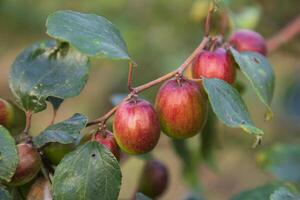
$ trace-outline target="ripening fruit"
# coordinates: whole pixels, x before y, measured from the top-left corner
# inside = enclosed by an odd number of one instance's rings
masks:
[[[43,148],[43,152],[52,165],[58,165],[62,159],[63,159],[66,154],[72,151],[76,148],[75,144],[62,144],[54,142],[49,144]]]
[[[52,197],[51,186],[49,182],[49,181],[42,177],[40,178],[38,178],[31,187],[27,195],[27,196],[26,200],[50,200],[54,199]]]
[[[217,48],[217,49],[213,51],[209,51],[205,50],[200,53],[195,60],[192,67],[192,74],[193,78],[199,78],[203,77],[208,78],[216,78],[221,79],[231,84],[235,81],[235,77],[236,73],[235,68],[235,64],[233,60],[229,54],[228,54],[224,48]]]
[[[258,33],[251,30],[246,29],[242,29],[233,33],[229,38],[229,44],[231,44],[234,48],[240,52],[247,51],[253,51],[261,54],[265,56],[267,55],[267,46],[265,41],[263,37]]]
[[[37,174],[39,171],[41,167],[41,158],[38,152],[37,151],[31,144],[22,143],[17,145],[17,149],[19,158],[19,162],[17,166],[17,168],[14,175],[13,174],[12,180],[7,184],[13,186],[18,186],[23,185],[27,183],[33,179]]]
[[[2,125],[7,128],[10,128],[12,126],[13,122],[13,118],[14,114],[13,107],[10,103],[5,100],[1,98],[0,99],[0,125]]]
[[[156,102],[155,106],[160,120],[160,124],[163,132],[169,136],[176,139],[183,139],[191,137],[195,135],[200,132],[205,123],[206,119],[207,111],[207,104],[206,99],[200,91],[199,86],[196,82],[183,78],[179,83],[174,79],[169,80],[162,85],[158,93],[156,98]]]
[[[144,167],[141,175],[139,184],[138,188],[138,192],[140,192],[152,198],[156,198],[159,196],[167,189],[169,178],[168,170],[164,164],[156,160],[150,160],[149,162],[148,160]]]
[[[98,132],[96,133],[94,138],[92,139],[103,145],[109,150],[110,150],[119,162],[120,158],[120,149],[113,135],[110,131],[106,130],[104,131]]]
[[[159,121],[156,113],[153,107],[150,103],[145,100],[133,98],[131,100],[121,103],[118,108],[116,112],[113,124],[114,135],[118,144],[122,150],[130,154],[141,154],[146,153],[150,151],[155,147],[158,142],[160,135],[160,130]]]

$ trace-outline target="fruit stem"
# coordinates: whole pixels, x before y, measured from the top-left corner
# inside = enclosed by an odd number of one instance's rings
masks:
[[[21,135],[19,136],[21,136],[20,139],[21,141],[25,141],[26,143],[31,144],[32,142],[32,138],[29,134],[29,132],[31,125],[31,121],[32,113],[30,111],[26,111],[25,113],[26,121],[25,127]]]
[[[134,65],[131,61],[129,64],[129,65],[128,80],[127,85],[129,92],[132,92],[133,88],[132,87],[132,81],[133,69]]]
[[[57,114],[57,109],[53,108],[53,112],[51,122],[50,120],[50,125],[53,125],[55,121]]]
[[[180,66],[180,67],[173,71],[163,76],[151,81],[147,83],[134,88],[131,88],[131,92],[117,105],[111,109],[111,110],[101,117],[87,123],[86,127],[88,127],[100,123],[105,124],[108,119],[114,114],[120,104],[130,99],[135,95],[154,86],[171,78],[177,75],[182,75],[185,70],[192,62],[197,55],[205,48],[207,44],[210,40],[210,38],[205,36],[199,45],[194,51]]]

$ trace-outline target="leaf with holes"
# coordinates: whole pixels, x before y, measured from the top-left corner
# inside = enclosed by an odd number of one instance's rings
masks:
[[[0,125],[0,181],[4,181],[9,182],[14,174],[18,164],[19,160],[18,156],[14,138],[10,135],[10,134],[4,127]]]
[[[81,130],[86,126],[88,120],[86,116],[77,113],[77,114],[66,120],[53,125],[48,126],[41,134],[33,138],[34,145],[38,148],[40,148],[45,145],[51,142],[55,142],[63,144],[66,144],[75,143],[80,135]]]
[[[118,162],[111,152],[97,142],[90,142],[79,147],[74,151],[66,155],[56,169],[53,180],[53,191],[55,200],[93,200],[97,199],[106,200],[117,200],[119,194],[122,176]]]
[[[118,29],[109,21],[105,18],[94,14],[86,14],[68,10],[63,10],[61,11],[57,11],[52,14],[48,16],[46,25],[48,34],[56,39],[70,43],[71,45],[79,51],[88,56],[95,57],[114,59],[123,59],[130,60],[130,59],[126,45]]]
[[[272,111],[270,106],[273,96],[275,84],[275,78],[274,73],[272,67],[266,58],[260,54],[255,52],[246,52],[238,53],[234,48],[230,48],[230,51],[234,58],[244,75],[248,78],[256,92],[261,101],[267,106],[268,110],[266,117],[267,120],[273,117]]]
[[[258,142],[263,134],[263,131],[255,127],[255,126],[251,119],[247,108],[244,102],[237,91],[230,85],[224,81],[219,79],[205,79],[203,80],[205,90],[207,93],[213,110],[217,116],[222,122],[228,126],[233,127],[239,127],[248,133],[253,134],[257,136]]]
[[[39,112],[45,109],[47,105],[46,102],[47,98],[52,96],[58,98],[63,99],[76,96],[80,93],[87,81],[90,67],[88,57],[71,48],[65,44],[61,44],[57,45],[54,41],[43,42],[37,43],[26,49],[19,55],[17,57],[12,66],[9,77],[10,88],[17,102],[24,110],[32,112]]]

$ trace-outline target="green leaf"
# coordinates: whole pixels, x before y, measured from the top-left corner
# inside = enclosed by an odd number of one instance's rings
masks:
[[[218,135],[218,130],[216,130],[216,125],[215,127],[216,121],[216,117],[210,108],[208,111],[208,115],[206,123],[204,128],[199,136],[201,145],[200,146],[200,154],[202,158],[202,160],[208,164],[209,166],[210,167],[215,169],[216,168],[216,164],[214,154],[215,148],[216,150]]]
[[[48,126],[41,134],[33,138],[34,145],[38,148],[39,148],[49,143],[53,142],[57,142],[62,144],[66,144],[75,143],[80,135],[81,130],[86,126],[88,120],[86,116],[77,113],[70,118],[68,119],[53,125]]]
[[[111,152],[97,142],[89,142],[79,147],[74,151],[66,155],[62,161],[57,167],[53,179],[53,184],[54,200],[93,200],[97,199],[106,200],[117,200],[119,194],[122,176],[118,162]]]
[[[69,42],[72,46],[81,52],[89,56],[94,57],[106,58],[115,59],[123,59],[130,60],[130,59],[126,45],[120,33],[116,27],[109,21],[105,18],[94,14],[86,14],[68,10],[64,10],[62,11],[58,11],[48,16],[46,25],[48,34],[56,39]]]
[[[231,200],[270,200],[270,197],[273,192],[279,188],[284,186],[285,187],[284,183],[280,183],[276,182],[268,184],[252,189],[244,191],[234,196]]]
[[[208,95],[213,110],[217,116],[222,122],[228,126],[233,127],[239,127],[248,133],[253,134],[257,136],[258,141],[260,140],[262,135],[263,135],[263,131],[255,127],[254,123],[251,119],[247,108],[244,102],[237,91],[230,85],[224,81],[219,79],[204,79],[203,84],[204,82],[204,87]]]
[[[11,195],[6,189],[1,186],[0,187],[0,199],[3,200],[13,200],[12,196]]]
[[[197,177],[198,162],[197,157],[194,157],[191,151],[188,146],[188,144],[186,140],[181,140],[174,139],[170,140],[172,141],[173,148],[176,153],[180,159],[182,164],[182,172],[184,176],[185,179],[192,189],[198,190],[200,187],[199,179]]]
[[[17,102],[24,110],[34,112],[40,112],[46,108],[46,99],[51,96],[63,99],[76,96],[80,93],[87,81],[90,65],[88,58],[82,54],[68,46],[60,44],[60,46],[56,46],[54,41],[43,42],[37,43],[26,49],[19,55],[17,57],[12,66],[9,77],[10,87]]]
[[[17,167],[19,161],[18,156],[17,150],[14,139],[10,134],[4,127],[0,125],[0,180],[4,181],[9,182],[14,174]]]
[[[147,196],[141,193],[137,193],[136,195],[136,199],[134,200],[150,200],[152,199]]]
[[[282,187],[272,193],[270,197],[270,200],[300,200],[300,196],[297,196],[291,192],[291,191],[284,187]]]
[[[275,78],[274,73],[272,67],[266,58],[260,54],[255,52],[245,52],[239,53],[233,48],[229,48],[236,62],[239,66],[244,75],[248,78],[256,93],[260,99],[266,106],[268,110],[266,117],[267,120],[273,117],[272,111],[270,106],[273,96],[275,84]]]
[[[61,105],[62,104],[64,100],[60,98],[49,96],[46,100],[50,102],[52,105],[54,110],[58,110]]]
[[[269,172],[281,180],[290,181],[296,182],[300,184],[300,145],[295,145],[288,144],[284,145],[277,145],[273,147],[272,148],[259,153],[257,156],[257,161],[260,166],[265,170]]]

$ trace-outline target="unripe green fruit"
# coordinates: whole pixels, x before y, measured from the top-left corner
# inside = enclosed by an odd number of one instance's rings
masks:
[[[119,105],[117,110],[115,116],[113,124],[114,135],[118,144],[122,150],[130,154],[141,154],[146,153],[150,151],[155,147],[158,142],[160,135],[160,130],[159,121],[156,113],[152,105],[148,102],[144,100],[135,98],[128,101],[124,102]]]
[[[8,185],[14,186],[18,186],[23,185],[27,183],[33,179],[36,176],[40,169],[42,163],[41,158],[38,152],[37,151],[31,144],[22,143],[17,145],[17,148],[19,160],[16,171]]]
[[[139,184],[138,191],[152,198],[156,198],[162,194],[167,188],[169,180],[169,176],[168,171],[165,165],[162,163],[156,160],[150,160],[152,161],[147,161],[147,162],[144,167],[141,175]]]
[[[201,131],[204,125],[206,120],[207,110],[207,104],[206,99],[201,92],[199,86],[196,82],[184,78],[179,82],[175,79],[170,80],[164,83],[161,87],[157,95],[155,107],[157,111],[160,120],[160,124],[163,132],[169,136],[176,139],[183,139],[191,137],[195,135]]]
[[[13,124],[13,120],[14,114],[13,107],[9,102],[5,100],[0,98],[0,124],[9,129],[12,125]]]
[[[51,143],[49,144],[43,148],[43,152],[47,158],[50,162],[50,163],[54,165],[58,165],[65,155],[70,152],[74,150],[75,148],[75,144],[65,144],[55,143]]]
[[[110,150],[119,162],[120,159],[120,153],[121,155],[120,149],[113,135],[110,131],[106,130],[104,131],[103,131],[96,133],[94,138],[91,140],[94,140],[101,144],[109,150]]]

